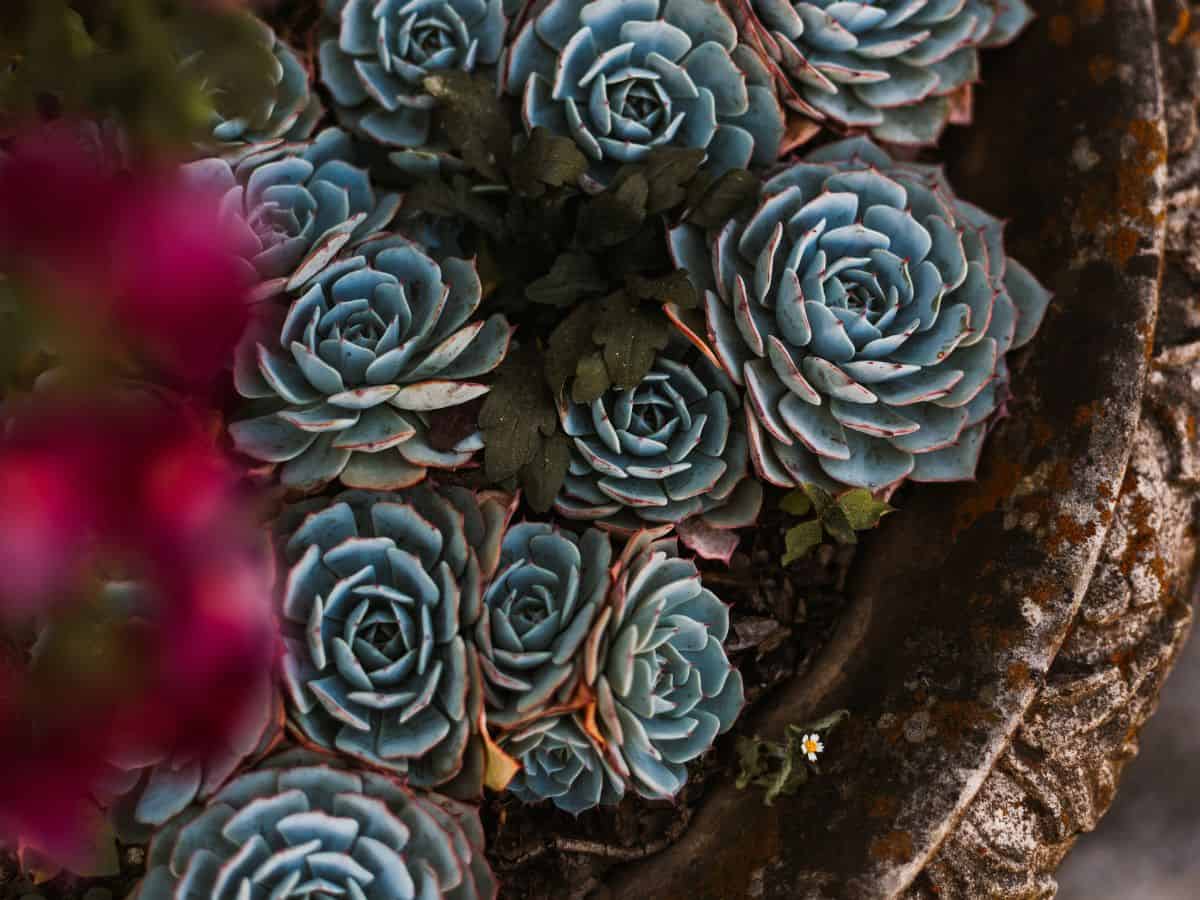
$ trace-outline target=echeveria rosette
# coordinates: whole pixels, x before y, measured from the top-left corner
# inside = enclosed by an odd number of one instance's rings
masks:
[[[323,36],[319,50],[319,77],[334,99],[334,112],[347,128],[376,144],[402,151],[393,157],[403,169],[408,159],[419,172],[446,155],[436,123],[435,101],[424,85],[425,79],[445,70],[492,72],[501,55],[507,23],[502,0],[324,0]]]
[[[746,390],[751,457],[762,479],[784,487],[813,482],[832,488],[843,485],[879,490],[904,480],[951,481],[972,479],[988,423],[1008,394],[1007,352],[1028,342],[1038,328],[1050,295],[1025,268],[1005,255],[1002,222],[955,197],[939,168],[895,162],[869,140],[859,138],[828,145],[782,171],[765,184],[763,203],[747,221],[732,221],[711,237],[686,224],[670,233],[674,256],[705,296],[709,340],[729,376]]]
[[[248,146],[242,154],[200,160],[182,167],[186,180],[223,192],[222,211],[239,231],[242,254],[252,263],[258,277],[264,280],[259,295],[298,289],[322,270],[342,249],[381,231],[390,223],[403,203],[399,194],[377,193],[366,170],[355,165],[356,153],[348,133],[331,127],[309,142]]]
[[[462,488],[420,486],[401,493],[345,492],[332,500],[317,499],[290,509],[279,528],[292,532],[282,551],[288,568],[282,603],[285,637],[284,678],[291,721],[309,742],[393,771],[420,788],[454,783],[455,793],[478,795],[483,778],[483,750],[479,731],[483,708],[483,677],[470,637],[481,614],[484,591],[499,563],[501,541],[512,507],[500,496],[478,496]]]
[[[484,835],[476,809],[438,794],[415,791],[383,773],[351,769],[345,762],[290,750],[230,782],[205,806],[192,806],[158,832],[149,848],[146,873],[130,900],[166,900],[177,897],[203,897],[207,900],[238,900],[261,897],[345,897],[360,900],[495,900],[499,886],[484,857]]]
[[[669,146],[705,149],[712,172],[774,163],[784,133],[783,117],[768,71],[754,52],[738,42],[736,27],[726,12],[712,0],[550,0],[525,24],[507,52],[506,91],[522,98],[524,124],[529,131],[542,126],[557,135],[570,135],[590,160],[589,177],[605,186],[621,164],[642,160],[654,147]]]
[[[210,98],[213,105],[212,137],[220,145],[253,144],[283,140],[302,141],[311,136],[324,111],[319,99],[311,89],[310,74],[293,49],[275,35],[270,26],[258,19],[253,19],[260,33],[260,44],[270,51],[272,59],[269,76],[275,89],[253,116],[228,117],[222,113],[222,97],[218,91]]]
[[[743,681],[722,648],[729,629],[729,608],[703,585],[695,563],[678,555],[676,541],[668,536],[670,526],[638,532],[628,542],[613,570],[608,603],[586,645],[584,659],[585,680],[595,695],[595,724],[611,769],[646,798],[672,798],[687,781],[686,765],[710,748],[715,737],[731,728],[744,703]],[[526,779],[525,787],[533,789],[533,781]]]
[[[574,441],[568,473],[554,507],[559,513],[570,518],[596,521],[600,526],[626,536],[649,524],[678,523],[697,519],[716,534],[752,524],[761,510],[762,488],[750,473],[748,446],[738,393],[728,377],[701,355],[688,364],[662,354],[638,387],[626,390],[612,389],[590,403],[575,403],[565,399],[560,413],[565,433]],[[721,548],[712,540],[688,543],[705,556],[729,556],[731,539]]]
[[[1023,0],[806,0],[738,0],[742,29],[754,29],[745,39],[762,48],[786,82],[784,98],[792,106],[848,128],[869,130],[879,140],[904,144],[934,144],[952,114],[954,95],[979,79],[978,49],[1008,44],[1031,20],[1032,12]]]
[[[403,238],[379,236],[357,247],[355,256],[328,265],[279,321],[267,319],[241,347],[235,367],[235,385],[243,397],[274,403],[278,410],[230,425],[236,447],[253,458],[281,465],[281,481],[289,487],[313,491],[339,478],[345,486],[385,490],[409,486],[423,479],[428,467],[448,469],[464,466],[483,442],[477,431],[445,450],[434,446],[428,432],[428,414],[465,403],[486,393],[489,387],[473,379],[495,369],[507,353],[511,330],[503,315],[472,319],[482,300],[481,284],[473,262],[449,256],[436,263],[421,247]]]
[[[511,728],[573,702],[580,675],[581,648],[607,594],[612,553],[608,535],[591,528],[581,536],[544,522],[526,522],[510,527],[503,540],[498,572],[485,594],[482,611],[473,635],[484,674],[484,688],[489,727]]]
[[[550,800],[560,809],[575,815],[598,805],[616,805],[625,792],[625,780],[608,762],[601,744],[590,734],[577,714],[563,714],[533,721],[505,736],[501,743],[503,749],[521,762],[521,769],[509,784],[508,789],[523,802],[530,804]]]

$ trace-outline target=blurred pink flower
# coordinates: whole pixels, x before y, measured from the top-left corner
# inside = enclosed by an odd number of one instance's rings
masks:
[[[19,415],[0,444],[0,545],[6,548],[5,566],[0,567],[0,607],[9,618],[31,614],[69,619],[88,586],[107,578],[134,578],[144,589],[150,608],[132,626],[116,632],[118,664],[86,675],[71,672],[71,655],[49,672],[26,671],[22,660],[0,659],[0,831],[70,866],[90,849],[98,783],[109,761],[136,752],[199,758],[220,753],[247,715],[248,685],[269,675],[277,658],[276,631],[271,604],[272,556],[237,468],[221,453],[204,427],[205,417],[189,403],[156,398],[138,403],[125,396],[76,407],[50,397],[33,414]]]
[[[27,279],[60,317],[78,322],[81,331],[105,332],[175,379],[190,384],[205,383],[231,363],[232,351],[247,324],[253,273],[239,255],[234,223],[220,213],[220,193],[184,183],[171,167],[124,170],[110,160],[97,160],[97,152],[64,122],[23,131],[0,156],[0,264]]]

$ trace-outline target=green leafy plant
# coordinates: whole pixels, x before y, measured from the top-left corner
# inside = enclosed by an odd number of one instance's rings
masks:
[[[811,517],[789,528],[785,535],[785,553],[781,562],[785,566],[805,557],[823,542],[827,536],[843,546],[857,543],[857,532],[872,529],[878,525],[883,516],[896,510],[886,502],[877,498],[866,488],[855,488],[836,496],[817,484],[805,483],[802,487],[786,494],[780,502],[781,510],[798,517]]]
[[[770,806],[780,796],[792,796],[807,782],[812,774],[821,772],[811,757],[817,755],[806,748],[806,738],[825,736],[848,718],[851,713],[843,708],[815,721],[801,725],[793,724],[786,726],[784,741],[765,740],[759,737],[739,737],[737,744],[739,771],[735,783],[740,791],[752,786],[765,788],[764,804]]]

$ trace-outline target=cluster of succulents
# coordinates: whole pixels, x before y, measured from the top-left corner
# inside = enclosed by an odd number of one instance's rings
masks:
[[[221,196],[221,215],[237,230],[239,262],[257,278],[251,325],[231,362],[237,398],[227,437],[259,479],[279,484],[275,525],[282,686],[223,759],[207,764],[165,752],[113,760],[105,802],[123,837],[153,840],[139,900],[199,896],[494,897],[474,809],[486,785],[575,814],[625,797],[676,798],[693,763],[733,726],[745,701],[742,677],[725,646],[731,615],[693,558],[726,560],[777,488],[881,502],[903,482],[969,480],[1011,388],[1007,354],[1033,338],[1050,298],[1031,273],[1006,255],[1001,221],[957,197],[940,168],[896,159],[878,143],[929,144],[964,108],[981,49],[1011,40],[1030,18],[1023,2],[711,0],[324,0],[307,55],[260,26],[272,97],[251,115],[215,113],[210,140],[181,171],[183,181]],[[845,134],[766,174],[797,142],[796,115]],[[269,756],[282,717],[295,748]]]

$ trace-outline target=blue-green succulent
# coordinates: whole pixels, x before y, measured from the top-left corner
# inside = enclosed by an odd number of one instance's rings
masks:
[[[342,761],[294,750],[267,760],[262,766],[233,780],[205,806],[192,806],[158,832],[149,848],[146,876],[135,889],[130,900],[289,898],[343,897],[352,900],[495,900],[499,886],[484,857],[484,834],[475,809],[437,794],[416,791],[381,773],[351,769]]]
[[[287,537],[282,553],[288,568],[281,601],[285,636],[284,676],[290,720],[309,742],[393,771],[420,788],[454,783],[453,792],[477,796],[483,780],[483,751],[479,736],[483,705],[483,685],[479,661],[469,639],[481,614],[484,592],[499,563],[501,538],[512,509],[499,497],[479,497],[463,488],[420,486],[401,493],[346,492],[331,500],[322,498],[289,509],[279,524]]]
[[[222,113],[223,101],[221,92],[214,92],[210,99],[214,108],[212,119],[212,136],[217,143],[224,145],[248,144],[281,140],[300,141],[310,137],[324,112],[319,99],[311,89],[310,75],[294,50],[276,36],[270,26],[258,19],[252,19],[260,34],[260,43],[271,55],[270,77],[274,89],[252,115],[228,116]]]
[[[445,447],[435,445],[428,430],[430,414],[468,402],[486,393],[489,387],[473,379],[494,370],[507,353],[511,329],[502,314],[473,320],[483,295],[474,263],[450,256],[436,262],[419,246],[399,236],[378,236],[359,245],[354,255],[327,266],[285,313],[266,318],[241,346],[235,366],[235,385],[242,396],[271,403],[277,410],[230,425],[236,448],[254,458],[281,465],[281,482],[294,489],[315,490],[339,478],[345,486],[384,490],[409,486],[423,479],[428,467],[454,468],[467,464],[483,440],[477,431]]]
[[[575,441],[568,472],[555,506],[559,513],[574,519],[594,520],[612,531],[628,535],[647,524],[678,523],[698,516],[713,529],[728,530],[753,524],[761,507],[762,487],[751,475],[740,396],[729,378],[702,356],[686,364],[670,357],[679,353],[663,353],[640,384],[628,390],[611,389],[589,404],[564,400],[560,413],[565,433]]]
[[[508,789],[523,802],[531,804],[548,800],[564,811],[576,814],[599,805],[615,805],[624,794],[625,780],[609,763],[599,742],[587,731],[578,714],[563,714],[536,720],[506,735],[502,742],[503,749],[521,762],[522,769],[509,784]]]
[[[922,482],[972,479],[988,425],[1008,395],[1007,353],[1032,339],[1051,297],[1029,271],[1005,254],[1002,222],[957,198],[938,167],[896,162],[868,139],[856,138],[823,147],[768,180],[761,205],[749,219],[731,221],[712,236],[686,224],[670,232],[674,256],[704,295],[710,343],[730,377],[746,390],[752,415],[747,417],[752,460],[762,479],[786,487],[812,482],[835,490],[840,484],[879,490],[908,478]]]
[[[369,140],[389,148],[412,152],[413,161],[438,158],[443,150],[434,110],[435,102],[424,81],[444,70],[492,72],[501,55],[507,23],[502,0],[324,0],[323,36],[319,49],[319,72],[334,101],[334,112],[347,127]]]
[[[774,163],[784,131],[783,115],[765,65],[749,47],[739,44],[734,23],[720,5],[709,0],[552,0],[526,22],[507,53],[506,91],[522,98],[524,124],[529,131],[542,126],[555,134],[571,136],[590,161],[589,178],[600,185],[607,184],[621,164],[641,160],[655,147],[667,146],[705,149],[710,168],[716,175],[733,168]]]
[[[669,526],[637,532],[629,541],[612,570],[608,598],[583,649],[584,685],[591,704],[547,724],[533,723],[505,738],[507,752],[519,757],[524,767],[510,786],[523,799],[552,799],[558,805],[575,813],[601,802],[614,802],[630,787],[646,798],[672,798],[687,780],[686,764],[707,751],[717,735],[730,729],[744,704],[743,679],[727,658],[722,644],[729,630],[729,609],[703,585],[694,563],[679,556]]]
[[[254,266],[257,276],[265,281],[260,294],[299,289],[321,271],[342,249],[381,231],[391,222],[403,202],[399,194],[377,193],[366,171],[355,165],[356,154],[348,133],[331,127],[309,142],[250,145],[238,154],[200,160],[182,167],[187,181],[223,193],[223,212],[237,231],[242,253]]]
[[[782,78],[784,101],[794,108],[846,128],[869,129],[878,140],[906,144],[934,144],[954,110],[955,95],[979,79],[978,49],[1008,44],[1031,20],[1032,12],[1023,0],[748,0],[739,0],[739,23],[744,40],[762,48]]]
[[[499,571],[485,592],[482,612],[473,634],[484,675],[485,702],[489,725],[510,728],[528,720],[545,716],[548,709],[565,706],[573,699],[581,672],[581,649],[607,593],[612,552],[608,536],[594,528],[579,536],[544,522],[527,522],[511,527],[503,539]]]

